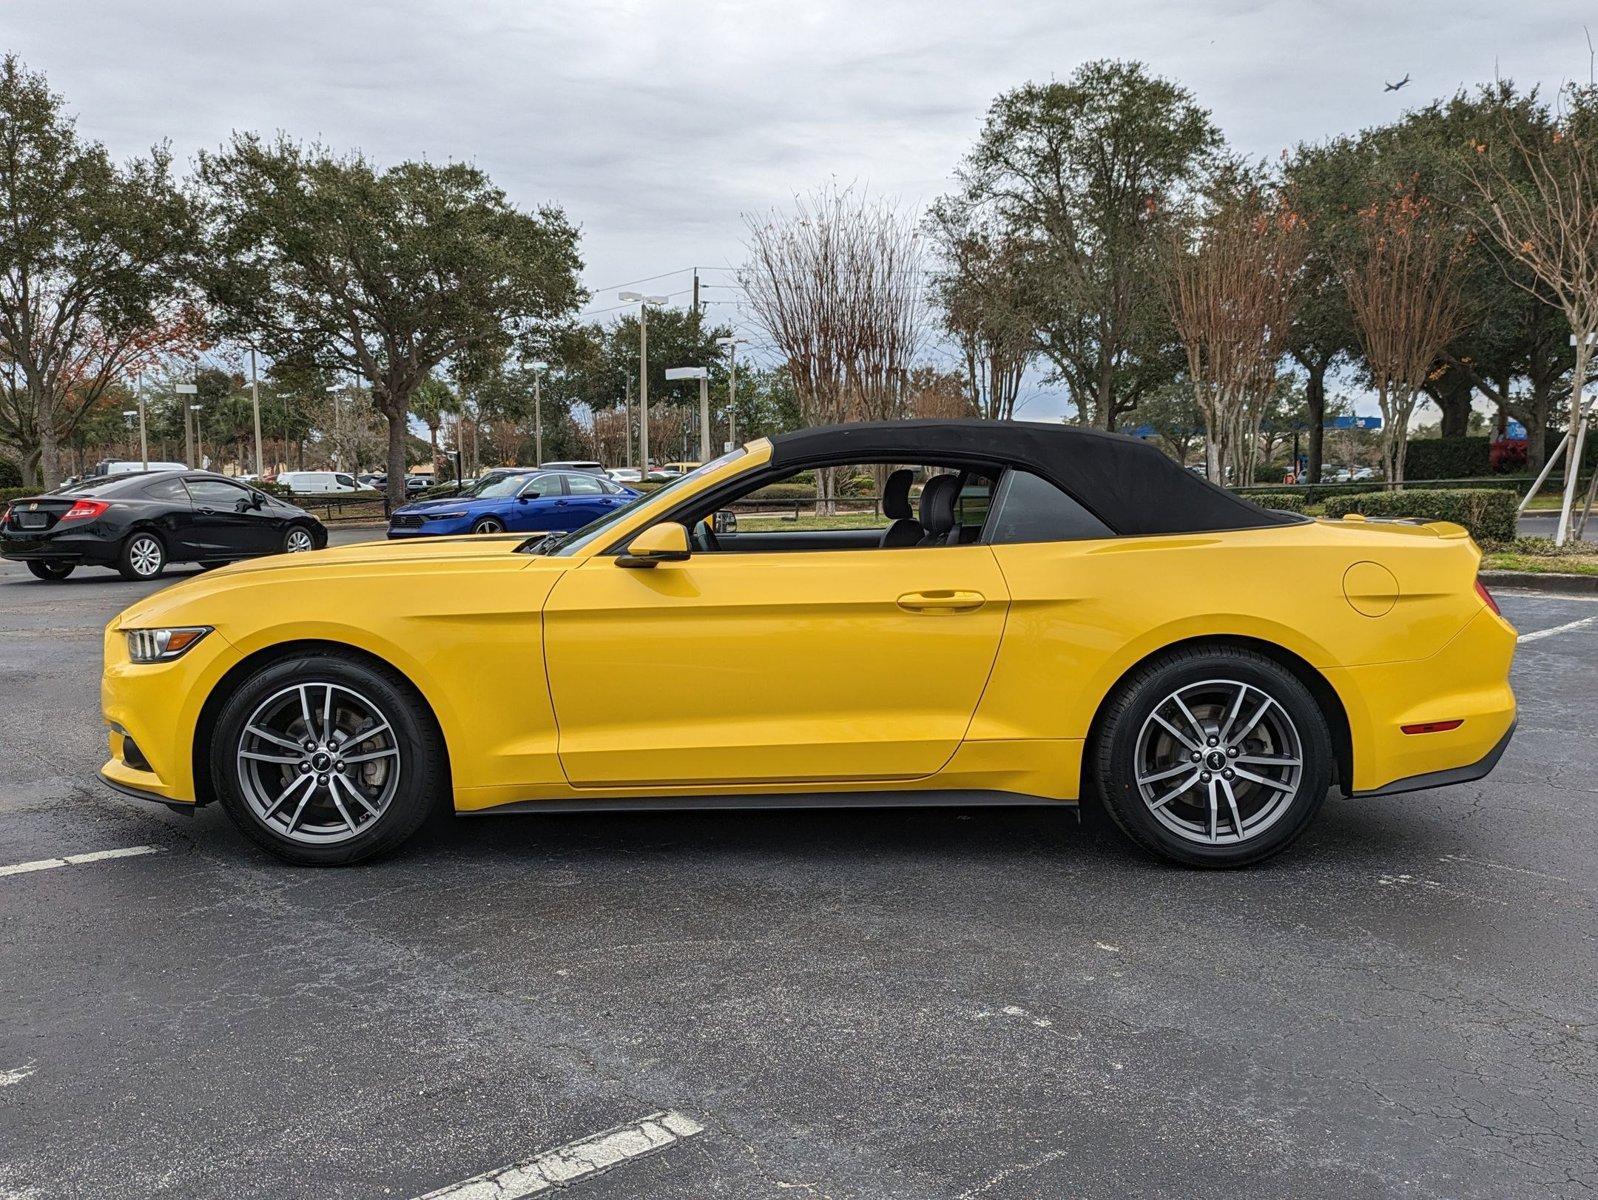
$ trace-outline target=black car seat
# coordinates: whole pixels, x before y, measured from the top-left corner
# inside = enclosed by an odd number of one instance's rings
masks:
[[[891,473],[885,482],[882,501],[883,515],[891,521],[881,536],[879,546],[885,548],[912,547],[918,545],[924,533],[921,523],[915,519],[910,506],[909,495],[915,472],[908,468],[902,468]]]
[[[960,489],[960,475],[951,473],[936,476],[924,485],[920,500],[920,521],[924,532],[918,546],[930,546],[948,544],[958,536],[955,512]]]

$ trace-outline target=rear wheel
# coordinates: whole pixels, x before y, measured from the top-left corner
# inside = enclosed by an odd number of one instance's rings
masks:
[[[28,561],[26,565],[31,574],[40,580],[53,582],[63,580],[72,574],[75,565],[68,563],[55,563],[40,561]]]
[[[302,526],[293,526],[286,532],[283,543],[283,553],[295,553],[311,551],[315,548],[314,538],[310,531]]]
[[[1251,650],[1218,646],[1176,652],[1139,669],[1110,700],[1095,747],[1094,765],[1099,794],[1112,818],[1135,842],[1164,857],[1193,866],[1231,867],[1257,862],[1281,851],[1303,832],[1323,802],[1330,783],[1332,751],[1326,720],[1303,683],[1278,663]]]
[[[126,580],[149,580],[160,577],[168,561],[165,547],[159,536],[147,531],[136,531],[125,540],[118,559],[117,569]]]
[[[505,528],[504,524],[498,519],[494,517],[481,517],[472,526],[470,531],[474,534],[493,534],[503,532]]]
[[[409,838],[448,789],[443,753],[434,724],[401,678],[388,671],[330,653],[315,653],[271,663],[251,675],[227,700],[218,718],[210,763],[214,789],[226,812],[247,836],[280,857],[304,865],[344,865],[390,851]]]

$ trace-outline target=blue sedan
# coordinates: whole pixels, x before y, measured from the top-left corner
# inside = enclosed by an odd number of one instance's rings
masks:
[[[638,493],[588,472],[531,470],[522,472],[496,472],[470,484],[454,497],[416,502],[396,509],[391,516],[388,537],[392,539],[464,534],[564,532],[577,529],[637,497]]]

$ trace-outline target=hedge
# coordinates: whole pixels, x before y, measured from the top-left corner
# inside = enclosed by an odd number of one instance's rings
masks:
[[[1453,522],[1464,526],[1478,543],[1511,541],[1515,537],[1518,499],[1512,491],[1488,489],[1438,489],[1434,490],[1411,490],[1329,498],[1324,505],[1325,516],[1336,518],[1353,512],[1375,517],[1417,518]]]
[[[1490,439],[1483,436],[1449,438],[1427,438],[1411,440],[1407,446],[1404,474],[1406,479],[1420,480],[1472,478],[1491,474]]]
[[[1240,492],[1240,496],[1264,508],[1282,510],[1298,513],[1306,513],[1311,505],[1311,497],[1290,492],[1248,494]]]
[[[0,489],[0,506],[12,500],[26,496],[37,495],[40,489],[17,487],[5,487]]]

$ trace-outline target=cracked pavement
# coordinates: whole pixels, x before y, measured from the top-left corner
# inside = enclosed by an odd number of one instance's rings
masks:
[[[1155,864],[1128,848],[1098,811],[963,810],[522,816],[435,822],[399,857],[351,870],[296,871],[256,852],[213,807],[190,819],[108,792],[93,777],[105,750],[98,714],[99,627],[148,588],[91,571],[51,587],[0,563],[0,865],[146,843],[168,852],[0,879],[0,1197],[413,1197],[670,1109],[704,1125],[703,1134],[566,1186],[584,1198],[770,1197],[1017,1200],[1042,1196],[1586,1196],[1597,1190],[1598,750],[1598,627],[1523,644],[1515,668],[1521,728],[1493,777],[1455,789],[1356,802],[1334,797],[1296,848],[1257,870],[1207,875]],[[1504,612],[1526,633],[1598,613],[1592,601],[1505,593]]]

